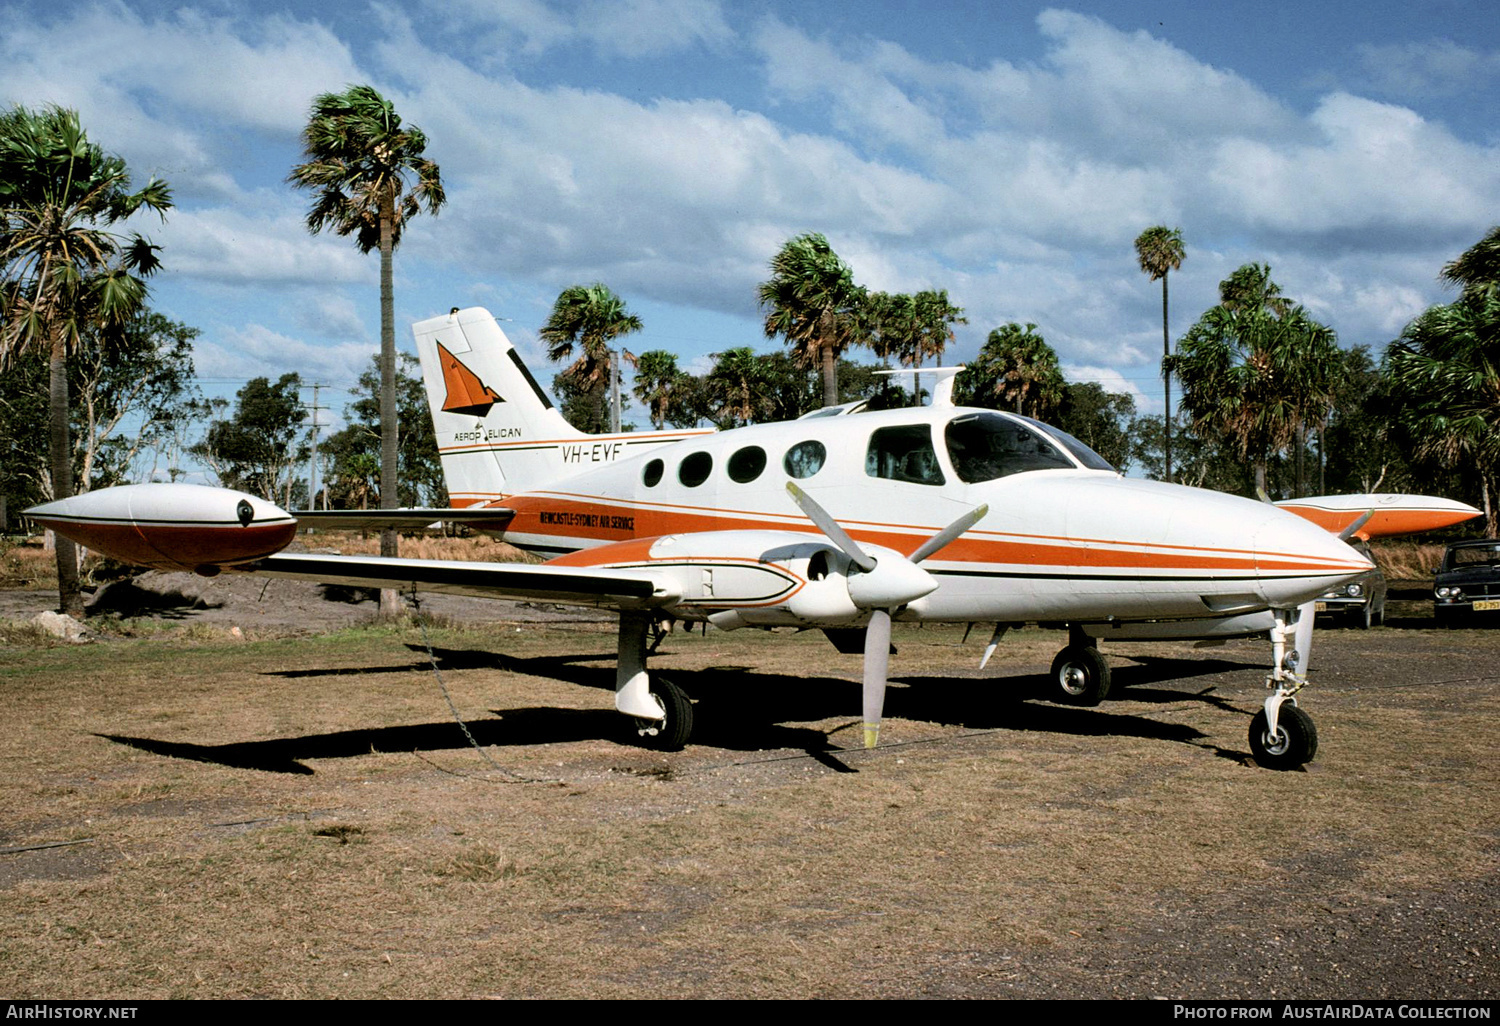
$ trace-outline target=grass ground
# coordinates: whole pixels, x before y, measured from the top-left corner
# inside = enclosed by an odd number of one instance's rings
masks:
[[[1388,629],[1321,632],[1307,703],[1323,739],[1309,772],[1272,773],[1247,765],[1246,722],[1261,697],[1265,645],[1109,647],[1124,698],[1091,710],[1056,706],[1037,697],[1058,636],[1028,629],[1008,637],[989,671],[975,671],[980,640],[950,629],[900,629],[882,749],[857,751],[858,657],[837,655],[818,634],[674,634],[653,664],[697,699],[698,742],[678,754],[634,748],[612,706],[612,627],[499,623],[480,629],[359,628],[312,638],[247,641],[191,629],[79,647],[0,647],[0,693],[8,726],[0,740],[0,992],[13,997],[844,997],[919,996],[1487,997],[1499,990],[1495,931],[1499,767],[1490,738],[1500,702],[1500,632]],[[470,747],[449,714],[427,653],[429,639],[445,686],[497,770]]]

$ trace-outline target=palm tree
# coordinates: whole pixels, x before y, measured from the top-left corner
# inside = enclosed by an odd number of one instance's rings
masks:
[[[424,210],[435,215],[446,200],[438,166],[423,155],[428,140],[417,127],[404,124],[390,102],[369,85],[354,85],[342,93],[325,93],[314,99],[308,123],[302,133],[305,161],[292,169],[287,180],[296,187],[317,190],[317,197],[305,220],[309,231],[316,234],[327,228],[342,236],[353,235],[360,252],[380,251],[381,349],[381,507],[394,508],[398,503],[398,472],[399,460],[392,257],[406,222]],[[396,557],[398,544],[395,530],[382,532],[381,555]],[[382,613],[396,610],[395,592],[382,590]]]
[[[158,269],[157,248],[137,234],[125,238],[106,229],[145,207],[163,216],[172,205],[168,185],[153,178],[141,191],[129,192],[130,177],[124,161],[89,141],[75,111],[54,107],[37,112],[14,106],[0,115],[0,306],[0,357],[6,362],[25,350],[44,349],[49,357],[49,444],[52,499],[66,498],[74,493],[66,361],[88,331],[117,332],[144,304],[148,291],[144,279]],[[70,615],[83,614],[74,544],[58,537],[56,550],[61,610]]]
[[[1477,243],[1443,268],[1442,278],[1445,282],[1462,286],[1465,300],[1475,298],[1479,292],[1494,293],[1500,286],[1500,226],[1495,226]]]
[[[711,418],[720,429],[730,429],[766,419],[772,406],[771,383],[765,364],[749,347],[739,347],[715,354],[715,366],[705,377],[703,383],[704,401]]]
[[[1168,272],[1180,268],[1185,252],[1180,229],[1158,225],[1145,230],[1134,240],[1140,269],[1149,275],[1150,281],[1160,279],[1162,284],[1164,413],[1164,479],[1170,482],[1172,478],[1171,445],[1172,406],[1171,401],[1171,376],[1168,364],[1171,357],[1168,315]]]
[[[678,368],[676,355],[663,350],[651,350],[634,357],[626,351],[625,356],[635,369],[634,395],[647,406],[649,416],[656,430],[663,430],[670,419],[674,423],[683,418],[682,400],[688,388],[689,376]]]
[[[920,369],[925,358],[933,357],[941,367],[941,358],[947,347],[956,337],[951,324],[968,324],[963,308],[955,307],[949,300],[946,290],[923,290],[914,295],[916,333],[914,342],[912,366]],[[921,404],[921,390],[918,376],[914,376],[913,389],[917,405]]]
[[[977,405],[995,408],[1010,407],[1017,413],[1036,418],[1046,418],[1063,401],[1064,381],[1055,352],[1035,330],[1037,326],[1032,323],[1021,325],[1009,323],[991,331],[977,358],[959,376],[955,383],[955,401],[962,405]]]
[[[562,372],[592,396],[598,422],[602,422],[606,391],[615,389],[617,369],[610,344],[615,338],[642,330],[641,319],[628,311],[623,300],[604,284],[572,285],[559,294],[549,319],[539,332],[540,338],[549,345],[548,358],[555,361],[573,357],[575,344],[580,351],[574,363]],[[616,399],[609,420],[611,433],[619,433],[619,405]]]
[[[1468,464],[1478,469],[1488,534],[1500,534],[1500,512],[1497,508],[1497,489],[1500,485],[1500,228],[1491,229],[1486,237],[1444,268],[1443,278],[1464,288],[1456,303],[1431,307],[1413,322],[1387,350],[1386,363],[1398,405],[1398,418],[1418,444],[1419,454],[1436,456],[1449,465]]]
[[[1220,284],[1221,303],[1207,311],[1183,337],[1176,354],[1167,359],[1168,368],[1178,373],[1183,386],[1182,404],[1192,417],[1194,430],[1228,439],[1253,467],[1256,492],[1266,491],[1266,465],[1271,454],[1287,447],[1311,423],[1323,420],[1340,374],[1345,366],[1332,331],[1308,316],[1305,310],[1284,298],[1264,265],[1245,265]]]
[[[765,337],[783,336],[805,366],[821,368],[825,406],[838,405],[837,358],[844,348],[860,340],[864,319],[861,314],[867,298],[864,288],[855,284],[851,272],[820,233],[807,233],[789,240],[771,260],[771,278],[758,287],[759,304],[767,310],[764,323]]]
[[[924,290],[913,295],[903,294],[870,293],[866,301],[864,340],[881,359],[888,361],[893,357],[903,364],[919,369],[927,357],[939,358],[955,335],[949,325],[967,322],[962,310],[949,302],[946,290]],[[914,405],[921,405],[920,375],[914,375],[912,391]]]

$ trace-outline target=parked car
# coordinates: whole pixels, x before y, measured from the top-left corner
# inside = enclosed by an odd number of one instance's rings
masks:
[[[1500,624],[1500,539],[1492,538],[1459,542],[1449,545],[1434,578],[1434,615],[1440,625],[1452,625],[1460,621]]]
[[[1335,617],[1345,626],[1362,629],[1383,623],[1388,584],[1377,566],[1355,580],[1324,593],[1317,601],[1315,609],[1317,613]],[[1369,549],[1362,541],[1353,545],[1364,556],[1373,560]]]

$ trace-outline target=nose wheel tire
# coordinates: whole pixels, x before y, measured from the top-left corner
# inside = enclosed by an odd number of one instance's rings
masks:
[[[1276,735],[1272,735],[1268,729],[1269,721],[1263,708],[1252,720],[1249,730],[1249,742],[1255,762],[1264,768],[1280,770],[1293,769],[1312,761],[1317,749],[1317,733],[1312,719],[1298,707],[1287,702],[1280,707]]]
[[[663,705],[666,715],[664,720],[634,718],[636,743],[647,748],[666,751],[676,751],[684,748],[692,734],[694,716],[692,703],[687,696],[679,687],[653,674],[650,680],[650,693]]]
[[[1097,647],[1070,645],[1058,653],[1053,662],[1051,671],[1055,700],[1067,704],[1082,706],[1097,706],[1109,693],[1111,676],[1108,665]]]

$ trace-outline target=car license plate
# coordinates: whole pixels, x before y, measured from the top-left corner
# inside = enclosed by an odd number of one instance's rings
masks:
[[[1326,602],[1319,601],[1315,605],[1315,612],[1327,612],[1328,606]]]
[[[1477,611],[1500,610],[1500,600],[1475,600],[1472,605],[1473,610]]]

